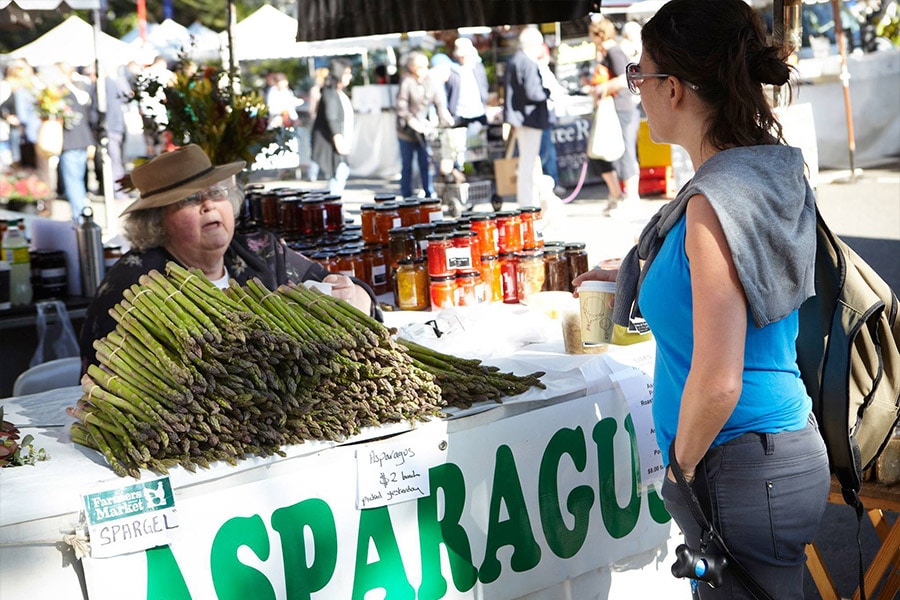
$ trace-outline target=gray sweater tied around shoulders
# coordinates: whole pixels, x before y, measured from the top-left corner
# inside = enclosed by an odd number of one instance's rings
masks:
[[[798,148],[782,145],[766,145],[730,149],[718,152],[701,165],[691,180],[680,190],[675,199],[663,206],[646,225],[637,244],[624,258],[617,279],[617,289],[613,321],[626,327],[632,317],[641,316],[636,301],[640,286],[667,233],[681,218],[691,197],[698,194],[705,196],[713,207],[724,231],[755,325],[761,327],[787,316],[814,294],[814,274],[816,231],[815,195],[806,179],[802,154]]]

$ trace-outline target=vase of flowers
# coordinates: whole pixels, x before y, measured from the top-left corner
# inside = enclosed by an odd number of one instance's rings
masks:
[[[68,100],[68,92],[62,87],[54,85],[46,85],[37,92],[35,110],[42,120],[36,143],[36,150],[45,156],[58,156],[62,150],[64,128],[74,117],[74,112]]]
[[[242,160],[250,167],[261,152],[265,155],[281,152],[286,148],[287,134],[283,128],[268,129],[268,108],[261,94],[255,91],[239,92],[226,71],[212,66],[197,71],[190,62],[183,60],[175,72],[173,79],[164,89],[167,121],[163,128],[171,135],[172,142],[178,147],[192,142],[205,150],[214,166]],[[157,82],[138,79],[134,96],[139,99],[142,94],[155,95]]]

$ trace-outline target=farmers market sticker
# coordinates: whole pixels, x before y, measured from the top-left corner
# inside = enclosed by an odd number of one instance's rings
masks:
[[[109,557],[169,544],[172,540],[172,531],[178,528],[172,487],[168,476],[153,480],[99,491],[83,495],[91,547],[91,556],[96,558]]]

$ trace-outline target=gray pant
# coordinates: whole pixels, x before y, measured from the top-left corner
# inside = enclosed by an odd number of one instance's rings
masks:
[[[735,557],[772,596],[779,600],[802,599],[806,544],[814,539],[827,503],[830,479],[826,450],[812,414],[808,425],[803,430],[773,434],[748,433],[717,447],[710,449],[697,469],[697,475],[692,486],[702,503],[706,500],[713,516],[712,522]],[[677,484],[666,478],[662,490],[665,506],[684,534],[686,544],[695,551],[699,549],[700,527],[692,516]],[[726,570],[725,582],[716,590],[701,582],[695,587],[695,598],[706,600],[753,598],[731,571]]]

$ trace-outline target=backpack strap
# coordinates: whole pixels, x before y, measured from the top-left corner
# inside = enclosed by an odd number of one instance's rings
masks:
[[[721,549],[736,577],[756,600],[774,600],[753,576],[737,559],[728,548],[724,540],[706,516],[693,490],[688,483],[676,459],[673,439],[669,448],[669,465],[674,474],[679,488],[692,515],[706,535],[716,542]]]

